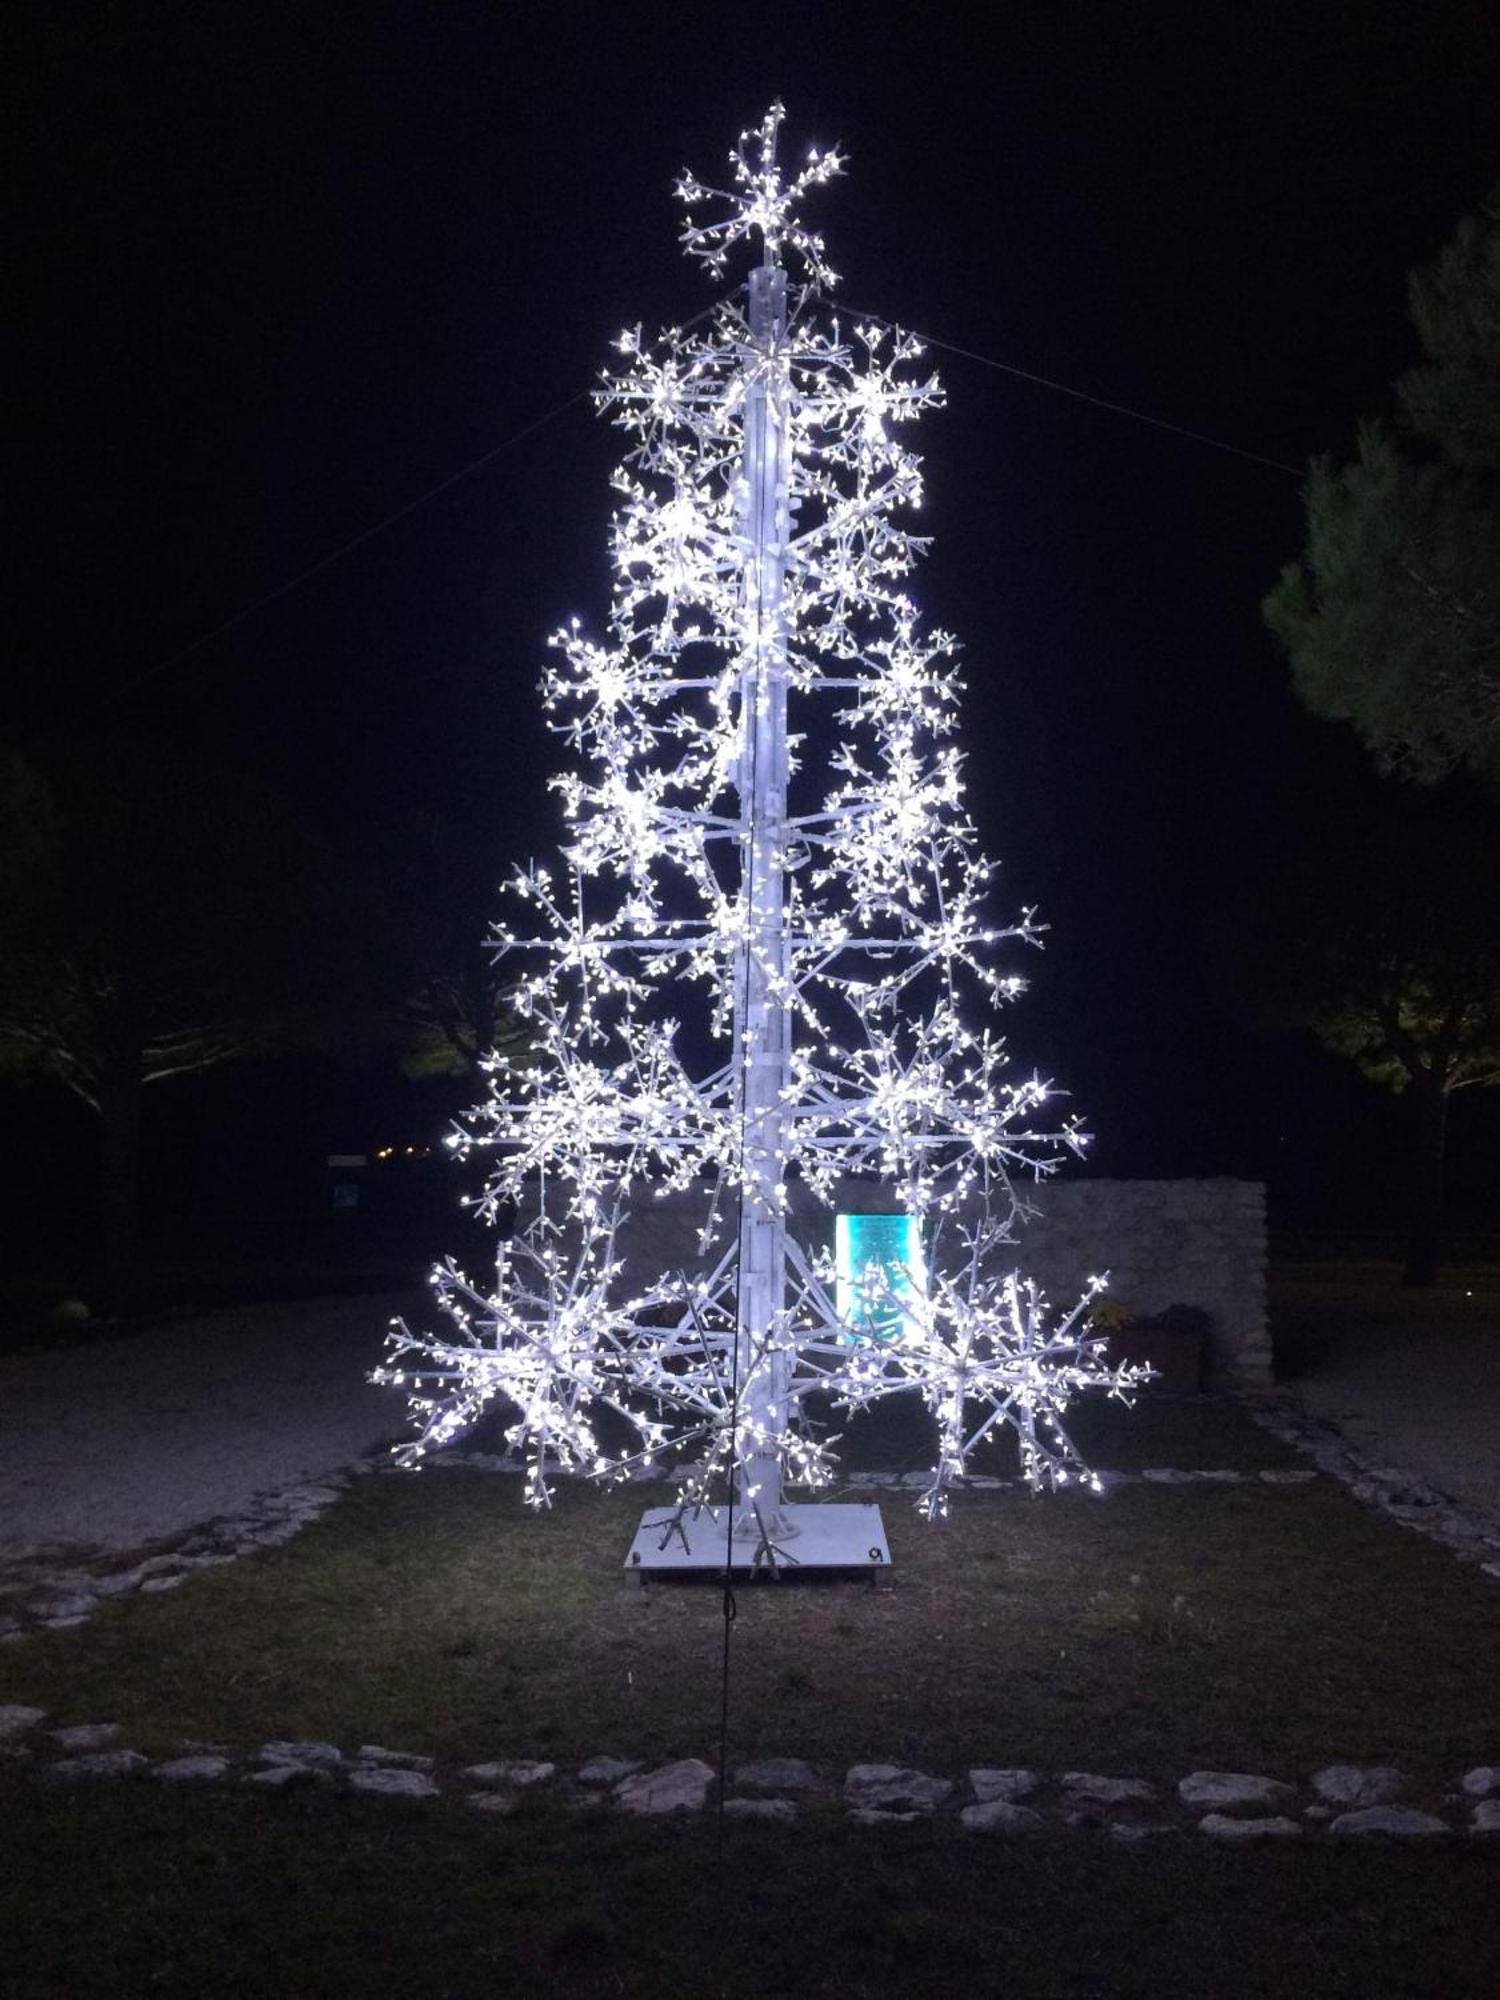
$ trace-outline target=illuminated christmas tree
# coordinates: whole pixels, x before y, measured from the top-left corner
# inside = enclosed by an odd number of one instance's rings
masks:
[[[1129,1388],[1135,1372],[1110,1368],[1087,1331],[1098,1280],[1058,1319],[1013,1267],[1016,1174],[1044,1174],[1085,1141],[1070,1118],[1049,1129],[1046,1083],[1010,1073],[995,1018],[1024,982],[994,965],[997,945],[1038,941],[1031,912],[1000,928],[984,907],[992,873],[964,807],[953,639],[921,623],[907,581],[924,544],[903,524],[921,502],[920,462],[902,440],[910,420],[942,399],[916,338],[833,315],[824,243],[800,219],[808,197],[843,170],[839,154],[813,152],[794,176],[778,166],[779,105],[733,151],[728,193],[683,178],[684,246],[721,280],[745,247],[760,260],[697,327],[619,338],[622,367],[599,393],[630,445],[615,480],[613,607],[605,636],[561,630],[543,699],[577,766],[557,780],[568,828],[556,867],[528,866],[513,883],[527,916],[497,928],[496,945],[524,967],[512,994],[532,1047],[488,1061],[490,1095],[453,1143],[493,1157],[481,1212],[521,1216],[490,1285],[445,1264],[434,1281],[451,1324],[439,1335],[396,1326],[382,1378],[408,1387],[419,1434],[401,1451],[413,1463],[498,1402],[538,1505],[554,1469],[616,1479],[654,1470],[677,1481],[678,1503],[650,1518],[654,1549],[715,1545],[749,1566],[879,1560],[868,1507],[788,1504],[788,1488],[827,1489],[838,1473],[828,1421],[916,1389],[936,1419],[937,1457],[921,1505],[940,1513],[978,1443],[1010,1427],[1033,1486],[1086,1476],[1060,1421],[1080,1387]],[[702,1204],[694,1257],[652,1269],[643,1217],[659,1202]]]

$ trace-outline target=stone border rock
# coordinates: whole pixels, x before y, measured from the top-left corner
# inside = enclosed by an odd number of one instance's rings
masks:
[[[974,1767],[963,1788],[949,1778],[887,1763],[856,1764],[838,1780],[796,1757],[758,1759],[736,1767],[722,1805],[727,1818],[793,1824],[808,1808],[826,1818],[841,1807],[848,1824],[873,1828],[946,1818],[973,1835],[1012,1836],[1092,1830],[1126,1842],[1193,1831],[1230,1845],[1299,1838],[1429,1841],[1465,1831],[1475,1837],[1500,1836],[1500,1763],[1473,1766],[1441,1797],[1442,1814],[1404,1800],[1412,1781],[1393,1767],[1331,1763],[1309,1774],[1305,1784],[1255,1773],[1198,1770],[1169,1785],[1139,1776],[1068,1770],[1055,1776],[1018,1768]],[[368,1744],[349,1755],[325,1740],[275,1739],[237,1757],[221,1745],[183,1744],[176,1755],[154,1761],[123,1744],[119,1723],[86,1723],[48,1729],[45,1710],[0,1704],[0,1757],[43,1782],[70,1784],[126,1778],[176,1787],[239,1783],[267,1791],[338,1786],[368,1797],[425,1800],[463,1797],[476,1812],[509,1817],[523,1796],[554,1797],[573,1810],[608,1808],[647,1818],[700,1813],[711,1807],[718,1779],[713,1763],[691,1756],[649,1768],[639,1761],[600,1756],[565,1774],[551,1761],[497,1759],[442,1769],[431,1756]]]
[[[83,1625],[104,1604],[132,1594],[155,1595],[179,1588],[196,1574],[288,1543],[343,1495],[354,1478],[377,1469],[371,1461],[363,1460],[312,1479],[256,1496],[243,1512],[202,1523],[174,1543],[114,1568],[59,1567],[45,1562],[6,1558],[0,1567],[0,1644],[17,1641],[31,1630],[67,1630]]]
[[[0,1564],[0,1644],[18,1641],[30,1630],[67,1630],[85,1624],[101,1605],[128,1594],[161,1594],[178,1588],[197,1573],[288,1543],[338,1499],[358,1475],[399,1471],[381,1454],[259,1496],[241,1513],[202,1524],[173,1545],[115,1569],[63,1568],[14,1560]],[[1400,1524],[1428,1535],[1500,1581],[1500,1514],[1458,1503],[1422,1477],[1372,1465],[1347,1443],[1332,1423],[1309,1415],[1284,1394],[1244,1392],[1235,1399],[1260,1426],[1313,1461],[1310,1466],[1257,1469],[1153,1467],[1136,1472],[1097,1469],[1104,1492],[1132,1483],[1177,1490],[1254,1483],[1291,1487],[1309,1483],[1324,1472]],[[428,1463],[449,1469],[520,1476],[525,1467],[513,1456],[452,1447],[433,1453]],[[876,1471],[852,1471],[841,1483],[845,1490],[872,1491],[924,1488],[930,1481],[928,1472]],[[976,1474],[963,1483],[972,1491],[1026,1491],[1023,1480]],[[660,1474],[636,1473],[639,1483],[659,1482]]]
[[[1490,1577],[1500,1580],[1500,1514],[1471,1503],[1459,1503],[1424,1477],[1373,1463],[1348,1443],[1334,1423],[1306,1412],[1287,1393],[1245,1393],[1237,1399],[1252,1419],[1272,1435],[1312,1460],[1314,1469],[1342,1482],[1358,1499],[1377,1508],[1400,1525],[1431,1537]]]
[[[19,1640],[32,1630],[68,1630],[85,1624],[103,1604],[131,1594],[159,1595],[182,1587],[193,1575],[290,1542],[333,1504],[359,1475],[400,1473],[382,1454],[256,1497],[242,1513],[205,1522],[166,1548],[158,1548],[114,1568],[59,1567],[46,1561],[0,1560],[0,1644]],[[1315,1478],[1316,1472],[1294,1468],[1245,1473],[1232,1469],[1184,1470],[1168,1467],[1138,1472],[1101,1471],[1098,1475],[1105,1489],[1136,1482],[1181,1487],[1244,1482],[1297,1483]],[[431,1454],[430,1465],[476,1473],[520,1476],[525,1466],[512,1456],[451,1447]],[[929,1483],[926,1472],[853,1472],[841,1483],[854,1490],[919,1488]],[[977,1475],[964,1482],[970,1490],[1026,1490],[1022,1480]],[[638,1483],[660,1483],[660,1474],[635,1474]]]

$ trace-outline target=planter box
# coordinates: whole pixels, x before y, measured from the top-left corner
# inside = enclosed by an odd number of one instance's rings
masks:
[[[1144,1389],[1177,1394],[1196,1394],[1202,1389],[1207,1329],[1199,1326],[1188,1327],[1143,1325],[1116,1329],[1109,1334],[1106,1345],[1110,1362],[1151,1367],[1156,1373]]]

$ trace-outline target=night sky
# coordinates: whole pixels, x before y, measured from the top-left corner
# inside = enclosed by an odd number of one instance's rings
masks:
[[[793,145],[842,143],[852,165],[817,211],[850,304],[1296,469],[1316,450],[1341,450],[1413,355],[1404,279],[1478,203],[1500,167],[1500,24],[1477,0],[1223,8],[1140,6],[276,5],[203,0],[193,5],[32,7],[7,33],[16,157],[20,529],[6,723],[20,733],[113,727],[170,735],[276,779],[347,839],[393,810],[440,805],[500,878],[557,827],[535,689],[546,633],[569,614],[603,619],[612,434],[582,401],[495,450],[590,387],[621,324],[682,321],[713,293],[677,248],[672,179],[687,164],[714,179],[733,135],[782,95]],[[1239,889],[1380,793],[1352,737],[1304,716],[1259,617],[1259,599],[1301,544],[1300,476],[1177,436],[952,355],[938,354],[951,405],[924,425],[932,554],[914,587],[925,612],[965,641],[972,805],[1010,901],[1036,902],[1055,929],[1010,1029],[1014,1050],[1074,1091],[1107,1172],[1267,1175],[1284,1213],[1322,1220],[1399,1206],[1401,1109],[1309,1046],[1248,1041],[1219,1014],[1203,972],[1202,924]],[[1453,1166],[1456,1207],[1494,1224],[1494,1109],[1457,1106]],[[487,453],[486,464],[164,672],[169,657]]]

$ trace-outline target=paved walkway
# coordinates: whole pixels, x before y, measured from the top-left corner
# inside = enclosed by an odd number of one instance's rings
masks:
[[[1371,1461],[1420,1475],[1453,1498],[1500,1512],[1500,1292],[1457,1286],[1427,1294],[1389,1286],[1339,1286],[1312,1282],[1279,1286],[1273,1290],[1272,1319],[1283,1386],[1312,1414],[1333,1423],[1353,1447]]]
[[[314,1300],[225,1310],[130,1337],[65,1350],[0,1357],[0,1558],[39,1551],[130,1551],[241,1507],[258,1492],[318,1476],[351,1461],[405,1427],[400,1393],[374,1388],[364,1378],[380,1355],[386,1324],[395,1313],[432,1311],[420,1296]]]

